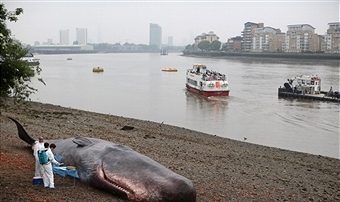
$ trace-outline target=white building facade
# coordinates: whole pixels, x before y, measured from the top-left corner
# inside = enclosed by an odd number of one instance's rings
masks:
[[[276,29],[271,27],[264,27],[260,28],[256,28],[253,37],[252,41],[251,52],[282,52],[284,40],[284,35],[281,31],[280,29]]]
[[[204,33],[201,33],[203,34],[197,36],[195,39],[195,45],[197,46],[200,42],[206,40],[204,41],[209,41],[211,44],[211,42],[219,40],[219,38],[214,32],[210,31],[208,34]]]
[[[340,22],[336,22],[332,23],[328,23],[329,27],[325,36],[324,37],[324,42],[325,44],[324,49],[323,51],[327,53],[340,53]]]
[[[315,32],[315,28],[308,24],[299,24],[295,25],[288,25],[288,30],[285,37],[285,52],[294,52],[298,53],[303,52],[317,52],[321,50],[321,45],[320,36],[318,36]]]

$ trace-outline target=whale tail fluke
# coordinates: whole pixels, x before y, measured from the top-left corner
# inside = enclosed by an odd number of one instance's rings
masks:
[[[21,139],[27,143],[31,145],[33,145],[35,142],[35,140],[27,133],[23,127],[18,121],[13,118],[9,117],[6,117],[12,120],[16,125],[18,130],[18,134],[20,138]]]

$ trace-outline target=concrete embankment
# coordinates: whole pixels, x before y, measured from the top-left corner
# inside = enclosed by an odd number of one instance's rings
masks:
[[[305,59],[326,60],[340,60],[340,54],[334,54],[314,53],[244,53],[224,52],[183,52],[183,55],[186,56],[207,57],[222,57],[226,58],[235,57],[259,58],[281,58],[290,59],[288,58],[295,59]]]

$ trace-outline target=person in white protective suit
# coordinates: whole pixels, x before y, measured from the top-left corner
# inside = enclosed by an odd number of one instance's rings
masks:
[[[61,165],[62,164],[57,161],[56,161],[52,152],[50,148],[49,147],[49,143],[45,142],[47,143],[44,143],[44,147],[47,153],[48,159],[49,160],[48,163],[41,165],[41,170],[43,178],[44,187],[47,188],[55,188],[54,183],[54,177],[52,167],[52,163],[57,165]]]
[[[35,171],[34,178],[42,178],[41,167],[40,162],[39,164],[38,152],[39,150],[44,149],[44,141],[43,137],[39,137],[38,141],[35,141],[34,145],[32,146],[33,154],[33,155],[35,159]]]

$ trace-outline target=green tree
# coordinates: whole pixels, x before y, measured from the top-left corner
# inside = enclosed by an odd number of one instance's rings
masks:
[[[185,48],[185,50],[189,51],[193,49],[192,48],[191,44],[188,44]]]
[[[197,46],[198,46],[198,48],[204,51],[206,51],[210,49],[210,42],[206,40],[202,40],[204,41],[199,42]]]
[[[18,8],[14,11],[9,11],[5,8],[3,3],[0,3],[0,97],[6,97],[11,96],[22,99],[27,99],[31,93],[35,92],[37,90],[29,86],[31,76],[32,78],[35,74],[40,72],[41,69],[37,65],[36,67],[30,66],[28,62],[21,59],[29,52],[26,48],[23,48],[22,44],[16,40],[12,39],[11,35],[11,31],[7,27],[6,22],[17,21],[17,16],[24,12],[22,8]]]
[[[184,52],[190,52],[194,51],[194,43],[193,45],[189,44],[185,47]]]
[[[221,42],[217,40],[213,41],[210,45],[210,50],[220,50],[221,46]]]

